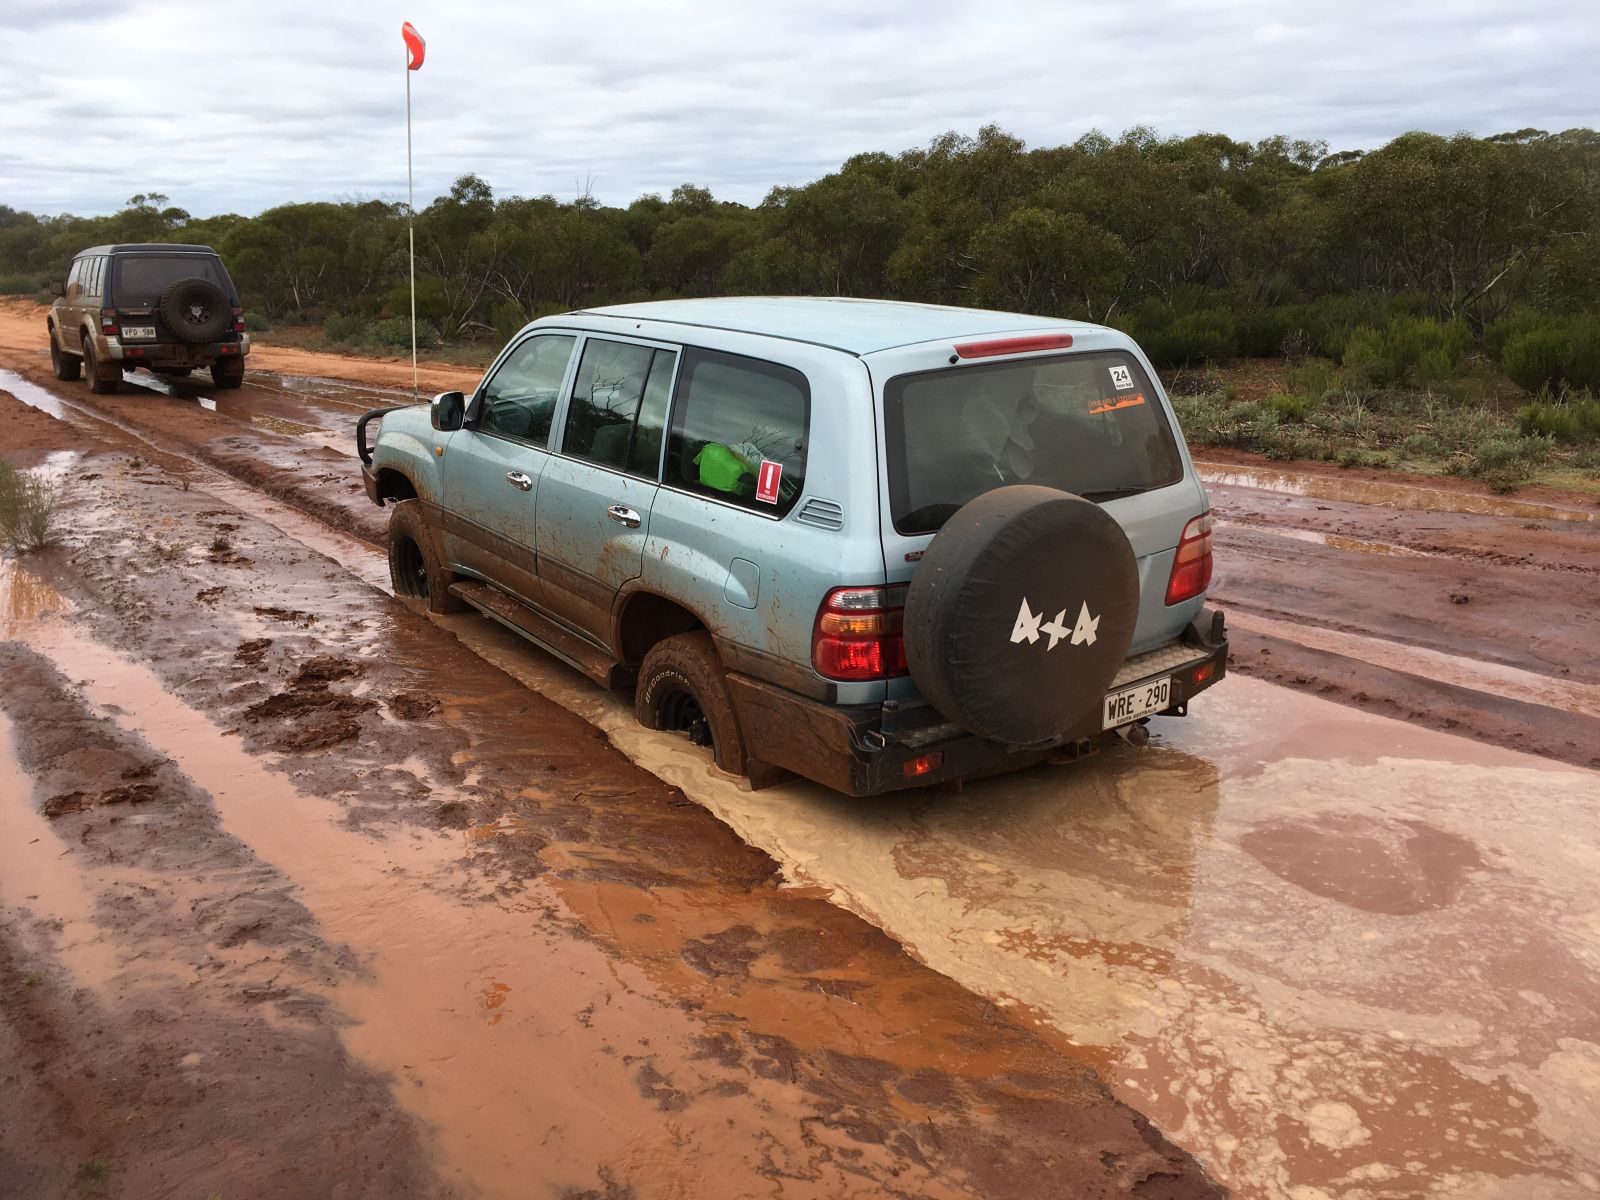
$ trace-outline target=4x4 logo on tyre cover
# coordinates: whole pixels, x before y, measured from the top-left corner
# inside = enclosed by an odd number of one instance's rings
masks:
[[[1074,626],[1069,630],[1064,624],[1067,609],[1060,610],[1051,622],[1045,623],[1043,613],[1033,613],[1028,601],[1024,597],[1010,637],[1012,643],[1036,643],[1042,635],[1049,635],[1047,650],[1053,650],[1059,641],[1070,638],[1070,645],[1093,644],[1096,640],[1100,616],[1091,616],[1085,601],[1082,605]]]

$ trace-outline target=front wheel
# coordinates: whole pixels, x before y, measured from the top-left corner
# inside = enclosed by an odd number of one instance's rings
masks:
[[[701,630],[669,637],[656,644],[643,658],[635,700],[635,717],[645,728],[686,733],[694,744],[712,747],[719,768],[743,776],[750,765],[723,668],[711,637]]]
[[[462,611],[466,605],[447,591],[454,578],[439,553],[433,532],[423,519],[419,501],[410,498],[394,505],[389,524],[389,564],[394,594],[409,608],[418,613],[445,613]]]
[[[50,337],[50,355],[54,377],[59,380],[68,382],[80,379],[82,368],[82,357],[62,350],[58,345],[55,333],[52,329]]]

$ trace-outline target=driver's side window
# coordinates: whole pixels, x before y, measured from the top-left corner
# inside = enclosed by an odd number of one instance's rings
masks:
[[[576,338],[572,335],[535,335],[518,345],[484,386],[478,400],[473,428],[541,446],[547,445],[560,389]]]

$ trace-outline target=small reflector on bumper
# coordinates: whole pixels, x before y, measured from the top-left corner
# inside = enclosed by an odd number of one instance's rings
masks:
[[[935,771],[943,764],[943,751],[934,751],[905,762],[902,768],[905,778],[915,778]]]
[[[1202,683],[1210,679],[1215,674],[1216,664],[1213,662],[1209,662],[1196,669],[1192,676],[1193,682],[1197,684]]]

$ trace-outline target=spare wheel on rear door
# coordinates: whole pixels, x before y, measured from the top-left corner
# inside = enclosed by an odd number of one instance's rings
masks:
[[[167,287],[158,300],[158,310],[170,331],[181,340],[190,343],[202,343],[216,340],[233,325],[233,316],[228,297],[216,284],[201,278],[179,279]]]
[[[1141,599],[1134,553],[1119,524],[1096,504],[1064,491],[1036,486],[1008,486],[972,499],[946,522],[927,549],[910,584],[905,613],[905,641],[911,676],[923,694],[944,716],[980,736],[1015,746],[1039,745],[1060,737],[1098,708],[1111,681],[1128,656]]]

